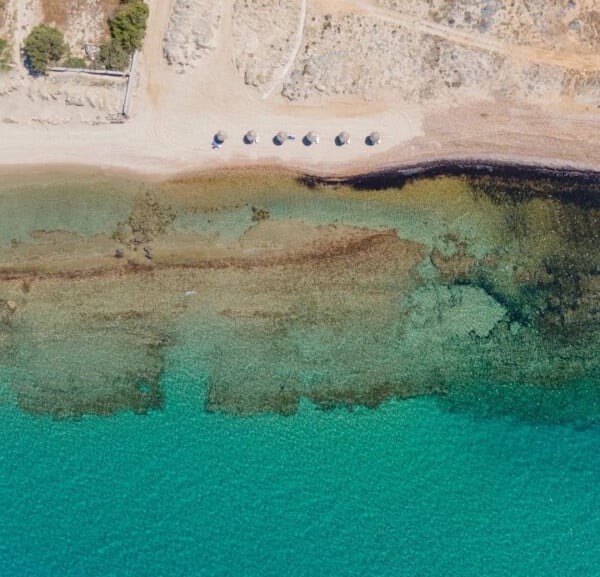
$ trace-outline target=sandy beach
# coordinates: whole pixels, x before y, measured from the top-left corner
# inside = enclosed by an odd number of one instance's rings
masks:
[[[39,104],[35,119],[11,121],[11,108],[4,108],[0,125],[0,166],[4,173],[35,166],[89,166],[101,171],[120,170],[151,176],[171,176],[178,173],[215,170],[228,167],[275,166],[318,175],[343,175],[441,160],[487,160],[596,170],[600,164],[600,105],[594,101],[563,97],[559,99],[525,98],[491,92],[485,84],[469,88],[468,97],[459,96],[416,102],[395,98],[392,91],[376,90],[370,95],[322,95],[293,101],[280,96],[276,77],[261,91],[245,83],[239,72],[240,53],[235,54],[234,1],[222,2],[212,48],[193,69],[170,66],[165,58],[163,42],[175,2],[150,1],[150,18],[146,40],[139,60],[129,121],[119,124],[59,119],[53,102]],[[570,52],[535,49],[515,51],[515,60],[530,60],[534,65],[567,66],[584,72],[600,65],[600,55],[577,48]],[[297,139],[276,147],[271,140],[280,129],[295,135]],[[229,137],[220,149],[211,148],[212,137],[218,129],[226,131]],[[358,3],[349,10],[375,12],[369,17],[386,17],[381,8]],[[383,134],[380,146],[366,146],[364,139],[373,129]],[[320,134],[320,144],[303,146],[302,138],[310,129]],[[241,137],[252,128],[260,135],[260,143],[246,146]],[[344,129],[351,134],[351,144],[337,147],[334,138]],[[294,53],[278,73],[283,79],[293,60]],[[449,39],[464,44],[472,41],[454,33]],[[482,50],[501,49],[490,45],[482,37]],[[322,3],[335,10],[339,3]],[[9,104],[11,95],[2,97]]]

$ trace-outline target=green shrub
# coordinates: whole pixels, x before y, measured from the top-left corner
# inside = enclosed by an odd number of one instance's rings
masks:
[[[4,38],[0,38],[0,71],[5,71],[9,69],[10,61],[10,55],[7,42]]]
[[[135,50],[141,48],[146,29],[146,25],[149,11],[148,6],[141,0],[135,0],[123,5],[110,20],[109,24],[111,36],[115,42],[117,42],[126,53],[131,53]]]
[[[124,70],[129,62],[129,56],[121,46],[120,44],[113,40],[109,43],[102,44],[96,59],[96,63],[102,68],[109,70]]]
[[[63,66],[67,68],[71,68],[80,69],[87,68],[87,63],[85,59],[78,57],[73,57],[69,57],[63,62]]]
[[[35,27],[24,41],[24,50],[27,62],[32,72],[40,74],[44,74],[49,66],[59,61],[67,53],[67,46],[64,41],[62,33],[56,29],[43,24]]]

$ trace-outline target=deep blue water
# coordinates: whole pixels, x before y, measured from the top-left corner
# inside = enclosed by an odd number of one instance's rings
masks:
[[[388,403],[377,409],[321,411],[306,403],[295,417],[268,415],[245,418],[208,414],[202,410],[203,383],[173,361],[164,382],[167,398],[165,409],[143,416],[124,413],[109,418],[87,417],[75,422],[25,415],[7,403],[0,410],[4,443],[0,459],[0,575],[25,577],[206,575],[211,576],[350,575],[406,576],[600,576],[600,429],[528,424],[509,417],[477,418],[467,413],[445,411],[431,398]]]

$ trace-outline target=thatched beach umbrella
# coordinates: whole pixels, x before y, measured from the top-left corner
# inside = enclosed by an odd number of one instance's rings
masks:
[[[350,136],[348,132],[344,131],[342,131],[336,138],[336,143],[341,146],[342,145],[349,144],[350,142]]]
[[[320,139],[317,133],[313,131],[310,131],[305,135],[304,140],[306,144],[310,145],[314,144],[318,144]]]
[[[283,131],[281,131],[276,134],[274,138],[274,142],[279,145],[281,145],[287,140],[288,136],[287,132]]]
[[[214,136],[214,140],[217,144],[221,144],[227,139],[227,135],[225,131],[219,130]]]
[[[247,144],[253,144],[257,142],[258,142],[258,135],[256,131],[254,130],[250,130],[245,134],[244,138],[244,142]]]
[[[371,132],[368,137],[368,142],[371,146],[372,145],[380,144],[382,139],[381,140],[381,136],[379,132]]]

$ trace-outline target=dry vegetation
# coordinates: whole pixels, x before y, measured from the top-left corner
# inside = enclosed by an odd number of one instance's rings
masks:
[[[236,65],[243,75],[246,83],[256,87],[261,87],[271,82],[276,71],[284,67],[288,59],[294,43],[294,35],[298,26],[298,20],[300,16],[300,3],[293,0],[283,0],[277,3],[261,2],[252,2],[248,0],[237,0],[235,4],[234,21],[234,45],[236,49]]]
[[[342,2],[309,1],[306,19],[302,21],[299,0],[235,0],[233,21],[235,61],[244,82],[266,94],[274,81],[280,94],[291,100],[344,96],[358,96],[370,101],[386,91],[403,101],[419,104],[436,101],[462,102],[467,98],[492,98],[501,95],[538,103],[573,98],[577,105],[596,106],[600,103],[600,76],[592,61],[600,46],[600,14],[597,0],[381,0],[346,0]],[[300,39],[300,51],[295,51]]]
[[[0,31],[3,27],[5,22],[6,10],[6,0],[0,0]]]
[[[46,22],[53,23],[59,27],[64,28],[69,24],[69,20],[72,15],[82,12],[89,8],[90,4],[97,4],[102,8],[106,22],[119,4],[119,0],[98,0],[90,2],[89,0],[42,0],[42,8]],[[0,8],[3,1],[4,0],[0,0]]]

